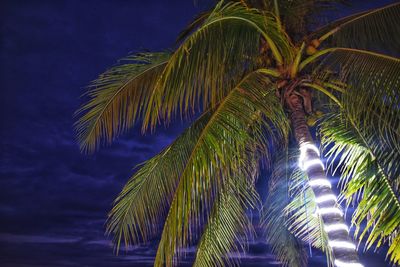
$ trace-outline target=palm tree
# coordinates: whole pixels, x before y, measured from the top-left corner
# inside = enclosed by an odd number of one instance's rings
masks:
[[[142,164],[120,193],[109,216],[107,231],[114,235],[116,248],[145,242],[161,234],[154,266],[171,266],[177,264],[189,246],[197,245],[194,266],[214,266],[237,265],[239,261],[228,253],[245,251],[247,241],[255,233],[246,211],[255,208],[261,212],[267,240],[276,256],[284,266],[305,266],[308,259],[303,247],[304,241],[326,252],[329,265],[348,267],[362,266],[335,194],[325,172],[325,167],[340,176],[340,198],[346,205],[355,207],[351,222],[355,228],[354,238],[365,243],[366,248],[388,246],[388,257],[393,264],[400,264],[400,164],[400,93],[400,59],[383,53],[397,53],[400,46],[400,4],[396,3],[343,18],[319,28],[322,12],[337,6],[339,1],[308,0],[220,1],[212,10],[200,14],[180,35],[175,51],[133,54],[103,74],[89,86],[88,101],[78,112],[80,117],[75,126],[82,152],[92,152],[105,143],[109,143],[141,120],[143,132],[162,124],[168,125],[177,118],[191,121],[191,125],[171,144],[157,155]],[[262,204],[255,185],[263,165],[270,170],[268,199]],[[319,158],[322,151],[327,161]],[[321,152],[314,140],[319,140]]]

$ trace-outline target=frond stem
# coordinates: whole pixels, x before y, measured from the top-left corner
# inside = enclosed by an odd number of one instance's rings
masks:
[[[345,93],[345,90],[339,86],[336,85],[328,82],[324,82],[323,85],[327,87],[337,91],[341,93]]]
[[[281,75],[281,74],[278,70],[274,69],[262,68],[255,71],[257,72],[271,76],[275,78],[279,78]]]
[[[301,58],[305,45],[305,43],[303,42],[298,52],[291,68],[291,72],[290,75],[292,79],[297,75],[299,69],[299,65]]]
[[[337,51],[353,52],[354,53],[363,54],[377,57],[393,61],[400,63],[400,59],[386,55],[370,51],[358,49],[351,48],[337,47],[332,47],[334,48],[329,48],[319,51],[313,55],[307,58],[301,63],[299,67],[299,71],[303,69],[305,67],[310,63],[314,61],[320,57],[328,53],[331,53]]]

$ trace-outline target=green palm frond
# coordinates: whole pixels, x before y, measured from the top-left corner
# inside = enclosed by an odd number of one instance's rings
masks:
[[[122,60],[120,64],[101,74],[98,79],[92,82],[86,94],[91,99],[76,112],[81,116],[75,125],[79,144],[82,151],[87,152],[93,152],[101,143],[110,142],[121,133],[133,126],[136,120],[141,118],[147,106],[150,96],[159,77],[165,67],[169,57],[169,53],[143,53],[130,56]]]
[[[394,190],[400,194],[400,166],[396,163],[400,162],[400,112],[399,107],[394,106],[386,94],[379,94],[379,90],[372,93],[365,92],[361,94],[356,90],[349,89],[349,92],[343,95],[342,99],[343,107],[341,112],[346,115],[347,121],[356,129],[358,134],[366,147],[371,150],[373,156],[380,165],[387,176],[390,180]]]
[[[256,72],[245,77],[216,108],[202,131],[179,179],[179,183],[175,191],[164,227],[156,257],[155,266],[173,266],[182,253],[182,248],[187,247],[192,241],[193,233],[199,233],[203,216],[208,217],[214,198],[218,193],[223,191],[228,181],[236,175],[237,171],[250,166],[241,164],[248,155],[248,144],[254,145],[263,142],[265,132],[260,129],[269,130],[272,124],[277,131],[270,131],[270,135],[277,135],[287,139],[288,124],[283,110],[274,92],[274,85],[262,74]],[[253,124],[254,129],[254,119],[260,112],[262,117],[257,123],[259,129],[249,132],[249,126]]]
[[[240,253],[245,251],[247,241],[252,235],[254,231],[246,213],[246,209],[257,205],[258,194],[255,190],[254,183],[245,175],[236,174],[234,177],[235,181],[230,181],[229,186],[226,191],[221,193],[216,199],[205,229],[199,243],[196,255],[196,259],[193,265],[194,267],[235,266],[239,266],[239,258],[235,257],[231,258],[229,253]]]
[[[352,116],[354,120],[361,120],[370,125],[375,125],[378,133],[387,132],[379,136],[388,144],[399,151],[400,130],[399,121],[400,112],[398,108],[400,104],[400,59],[362,50],[342,48],[326,49],[324,53],[329,54],[324,60],[321,65],[322,69],[339,72],[340,77],[335,77],[344,85],[341,89],[342,93],[339,99],[341,103]]]
[[[400,175],[400,166],[391,162],[400,162],[400,69],[400,59],[390,57],[364,51],[356,50],[345,50],[334,51],[333,58],[327,60],[335,66],[339,65],[345,74],[341,80],[348,83],[340,97],[342,109],[341,110],[355,127],[359,128],[360,134],[364,138],[364,142],[369,146],[391,180],[397,179]],[[397,182],[396,190],[399,191],[399,182]]]
[[[324,59],[318,70],[322,70],[332,72],[339,72],[342,78],[348,78],[350,77],[360,82],[366,79],[364,83],[368,83],[378,75],[382,76],[381,82],[387,83],[393,81],[389,79],[394,79],[392,86],[396,85],[397,77],[392,77],[399,73],[400,59],[386,55],[365,50],[356,49],[341,47],[330,48],[324,49],[305,59],[299,64],[299,70],[303,69],[308,65],[319,60],[322,56]]]
[[[272,15],[266,16],[255,9],[248,9],[239,3],[233,4],[224,4],[222,0],[199,27],[183,41],[179,48],[174,52],[165,69],[154,93],[143,125],[143,129],[150,127],[154,128],[159,121],[163,119],[167,123],[177,114],[184,116],[189,116],[201,108],[215,107],[229,92],[240,79],[255,68],[259,51],[260,38],[264,38],[267,42],[270,50],[278,63],[282,63],[282,57],[289,61],[292,56],[292,47],[286,35],[277,29],[277,23]]]
[[[389,78],[395,79],[394,86],[398,78],[390,76],[396,76],[400,70],[400,59],[398,58],[365,50],[354,49],[348,48],[337,47],[333,48],[330,48],[320,51],[321,54],[330,53],[324,63],[330,66],[335,66],[340,67],[341,72],[345,75],[360,81],[366,79],[368,79],[363,83],[368,83],[378,75],[382,77],[381,82],[386,84],[393,81]]]
[[[179,180],[180,175],[184,168],[202,131],[210,118],[210,112],[201,117],[186,130],[170,145],[157,155],[142,164],[140,168],[129,180],[115,201],[113,209],[111,210],[107,224],[107,232],[114,235],[114,240],[118,251],[123,240],[125,247],[147,241],[159,232],[159,225],[162,224],[171,202],[174,191]]]
[[[273,165],[273,171],[269,180],[268,196],[264,205],[263,216],[263,222],[266,232],[267,241],[271,247],[272,252],[284,267],[302,267],[307,265],[307,255],[302,242],[288,229],[288,215],[285,211],[286,206],[290,203],[289,183],[290,183],[289,177],[291,170],[290,164],[294,162],[288,158],[285,154],[276,159]]]
[[[400,29],[398,21],[400,14],[400,3],[397,2],[380,8],[378,8],[366,11],[343,18],[333,22],[315,31],[309,38],[319,38],[323,39],[330,38],[331,44],[338,46],[350,47],[362,49],[393,49],[394,52],[398,53],[398,48],[400,45]]]
[[[289,214],[287,222],[288,228],[294,235],[305,242],[310,244],[314,247],[319,249],[326,254],[328,266],[333,266],[333,258],[332,251],[328,245],[328,237],[323,228],[323,222],[321,217],[315,214],[316,212],[317,206],[314,193],[307,183],[308,179],[304,173],[300,169],[296,168],[291,174],[289,192],[290,192],[291,200],[289,204],[285,208],[285,213]]]
[[[380,143],[379,138],[366,128],[362,121],[353,121],[345,109],[341,113],[328,115],[320,125],[321,140],[331,164],[336,161],[341,174],[342,194],[348,205],[359,202],[351,220],[356,227],[355,235],[362,241],[365,237],[367,250],[373,245],[379,247],[387,243],[389,247],[388,255],[392,263],[396,264],[400,263],[400,245],[398,232],[400,228],[400,202],[393,184],[398,184],[400,177],[389,177],[393,174],[392,169],[397,167],[399,157],[386,159],[378,154]]]

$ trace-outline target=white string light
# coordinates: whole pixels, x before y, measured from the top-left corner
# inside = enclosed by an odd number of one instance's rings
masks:
[[[304,166],[304,161],[306,157],[307,150],[311,150],[315,152],[318,156],[319,158],[320,154],[319,150],[314,144],[308,143],[302,143],[300,147],[299,165],[299,166],[303,171],[304,169],[303,164]]]
[[[307,151],[308,150],[313,150],[319,157],[320,155],[319,149],[313,144],[309,143],[303,143],[300,147],[301,156],[302,154],[305,155]]]
[[[300,146],[300,155],[299,160],[300,162],[304,161],[305,158],[307,153],[307,150],[311,150],[315,152],[319,157],[320,155],[319,149],[314,145],[309,143],[305,143]]]
[[[321,204],[319,203],[323,203],[329,201],[335,201],[335,202],[337,201],[337,197],[335,195],[331,194],[327,194],[316,198],[316,203]]]
[[[348,232],[349,232],[349,229],[347,225],[342,223],[336,223],[338,224],[326,225],[324,228],[327,233],[340,230],[344,230]]]
[[[326,208],[321,208],[317,210],[317,213],[321,215],[336,214],[340,214],[338,215],[343,216],[343,213],[339,208],[335,207],[330,207]]]
[[[347,241],[342,241],[332,240],[334,241],[329,241],[329,246],[333,248],[350,249],[354,249],[355,251],[356,247],[354,243]]]
[[[320,165],[324,171],[325,167],[323,163],[319,158],[314,158],[306,161],[307,155],[307,151],[310,150],[316,153],[320,158],[320,151],[314,144],[310,143],[302,143],[300,146],[299,166],[301,170],[306,171],[313,166]],[[354,243],[348,241],[334,240],[330,240],[329,244],[331,248],[348,249],[356,250],[356,247]],[[319,214],[320,215],[337,214],[343,217],[343,212],[337,207],[327,207],[318,209],[315,215]],[[331,188],[332,186],[329,180],[325,178],[316,178],[318,179],[313,179],[308,182],[311,187],[327,187]],[[326,225],[324,228],[327,233],[335,231],[343,230],[349,232],[349,229],[347,225],[343,223],[334,223],[336,224]],[[316,203],[321,204],[329,201],[333,201],[337,204],[337,197],[333,194],[325,194],[316,198]],[[337,267],[365,267],[361,264],[356,262],[346,262],[338,260],[333,261]]]
[[[318,165],[319,165],[323,168],[321,169],[325,169],[325,167],[322,161],[321,160],[316,158],[317,159],[312,159],[304,162],[302,166],[304,171],[307,171],[311,166]]]
[[[347,263],[339,260],[335,260],[334,262],[337,267],[365,267],[362,264],[358,263]]]
[[[332,186],[328,179],[322,178],[318,178],[320,179],[315,179],[311,180],[308,182],[311,187],[319,186],[323,186],[331,188]]]

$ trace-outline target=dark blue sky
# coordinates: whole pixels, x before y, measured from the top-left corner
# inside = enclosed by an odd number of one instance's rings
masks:
[[[112,202],[129,176],[136,164],[152,156],[173,139],[183,126],[179,124],[159,131],[154,135],[141,136],[138,130],[134,129],[111,146],[91,156],[81,155],[74,138],[73,125],[73,113],[81,103],[80,95],[84,92],[84,87],[100,73],[131,52],[145,50],[161,50],[173,47],[177,34],[193,17],[207,5],[207,1],[200,0],[197,7],[192,0],[169,1],[161,0],[133,1],[123,0],[1,0],[0,5],[0,167],[0,266],[8,267],[25,266],[144,266],[151,265],[155,250],[155,244],[137,248],[122,256],[115,256],[109,241],[104,236],[104,223]],[[266,245],[260,240],[255,240],[242,266],[279,266],[267,252]],[[368,267],[385,266],[383,256],[364,256]],[[368,1],[362,5],[356,5],[352,9],[361,10],[389,1]],[[313,258],[316,267],[322,256]]]

